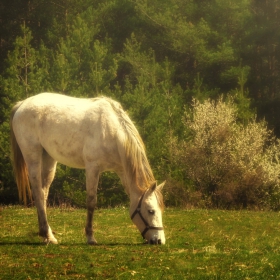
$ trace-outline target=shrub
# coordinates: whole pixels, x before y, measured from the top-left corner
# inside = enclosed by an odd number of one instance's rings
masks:
[[[279,183],[280,167],[278,159],[280,154],[280,147],[279,142],[268,129],[264,121],[258,122],[254,119],[250,120],[247,125],[238,123],[237,118],[237,109],[232,100],[226,102],[221,98],[216,101],[207,100],[202,103],[196,100],[194,100],[191,110],[185,112],[183,120],[186,132],[184,141],[178,143],[176,154],[180,164],[186,175],[191,181],[193,186],[193,190],[201,193],[204,200],[209,202],[212,207],[238,208],[255,207],[261,208],[269,206],[275,209],[279,208]]]

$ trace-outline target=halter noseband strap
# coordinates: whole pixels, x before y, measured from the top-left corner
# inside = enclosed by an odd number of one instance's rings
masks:
[[[131,220],[133,220],[133,219],[136,215],[137,214],[138,214],[145,225],[146,226],[144,230],[143,230],[141,234],[144,240],[145,238],[145,234],[146,234],[148,230],[153,229],[157,230],[161,230],[165,229],[162,227],[158,227],[150,226],[141,213],[141,206],[144,196],[147,191],[141,196],[141,198],[140,199],[137,207],[131,216]]]

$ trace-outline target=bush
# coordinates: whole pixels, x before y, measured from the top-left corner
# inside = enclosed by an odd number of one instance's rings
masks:
[[[204,103],[194,100],[191,111],[186,111],[183,120],[186,132],[184,141],[179,142],[176,151],[176,156],[181,166],[187,177],[191,180],[193,191],[201,193],[203,199],[213,207],[236,208],[259,207],[257,208],[269,207],[275,209],[279,208],[279,200],[280,196],[279,187],[279,183],[280,167],[278,159],[280,154],[280,148],[279,141],[274,137],[272,132],[268,130],[265,121],[259,122],[254,119],[250,120],[247,125],[241,124],[237,122],[237,109],[232,100],[225,102],[221,98],[216,101],[207,100]]]

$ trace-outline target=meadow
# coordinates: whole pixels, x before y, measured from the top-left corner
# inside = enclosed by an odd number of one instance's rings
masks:
[[[85,209],[59,208],[50,208],[48,212],[50,224],[55,232],[60,245],[44,245],[38,236],[37,217],[35,208],[26,208],[18,206],[1,206],[0,211],[0,279],[129,279],[260,279],[280,279],[280,238],[279,234],[280,214],[276,212],[239,211],[166,209],[164,215],[164,222],[166,238],[166,245],[159,246],[143,244],[142,237],[130,220],[127,207],[96,210],[95,229],[95,237],[99,243],[95,246],[90,246],[85,243],[84,228],[86,213]]]

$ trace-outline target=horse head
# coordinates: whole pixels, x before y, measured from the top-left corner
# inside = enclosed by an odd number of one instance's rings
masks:
[[[162,219],[163,205],[163,201],[161,191],[165,183],[165,182],[157,186],[156,181],[143,193],[138,202],[138,205],[132,203],[130,208],[131,218],[133,222],[137,227],[141,233],[144,239],[150,244],[165,244],[165,237]]]

